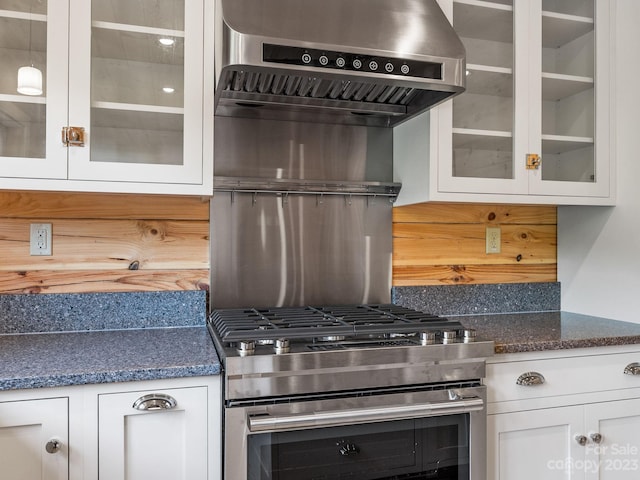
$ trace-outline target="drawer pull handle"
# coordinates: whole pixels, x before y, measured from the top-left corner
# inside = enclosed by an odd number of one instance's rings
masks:
[[[629,375],[640,375],[640,363],[634,362],[635,363],[631,363],[626,366],[623,373]]]
[[[134,409],[142,411],[147,411],[166,410],[174,408],[177,406],[177,401],[170,395],[156,393],[143,396],[139,398],[134,402],[133,407]]]
[[[537,372],[527,372],[520,375],[516,381],[516,385],[527,386],[531,386],[540,385],[544,384],[546,380],[542,374]]]
[[[600,444],[602,442],[603,438],[603,436],[599,433],[595,432],[589,434],[590,439],[596,444]]]

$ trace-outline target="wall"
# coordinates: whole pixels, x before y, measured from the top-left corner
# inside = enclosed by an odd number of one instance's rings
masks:
[[[114,292],[209,289],[209,198],[169,196],[29,192],[0,191],[0,293],[51,293]],[[29,256],[29,235],[31,223],[52,223],[52,256]]]
[[[640,323],[637,297],[640,290],[640,187],[640,163],[638,156],[640,145],[638,114],[640,107],[640,90],[637,85],[640,74],[640,57],[636,48],[640,43],[640,30],[636,27],[640,16],[640,3],[636,0],[616,0],[616,26],[613,30],[616,50],[614,68],[615,80],[612,100],[616,108],[612,130],[617,151],[617,206],[612,208],[596,207],[560,207],[558,215],[559,269],[559,279],[562,283],[562,309]]]
[[[556,207],[543,206],[470,204],[424,203],[393,208],[393,286],[406,286],[461,284],[486,284],[544,282],[556,282]],[[487,226],[501,226],[501,254],[486,254],[485,230]]]

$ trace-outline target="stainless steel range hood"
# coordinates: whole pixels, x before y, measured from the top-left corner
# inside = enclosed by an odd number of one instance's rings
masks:
[[[216,0],[216,78],[215,115],[359,125],[392,127],[465,90],[465,54],[464,47],[435,0]]]

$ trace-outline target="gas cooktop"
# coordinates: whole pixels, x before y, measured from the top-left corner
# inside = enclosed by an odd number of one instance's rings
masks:
[[[472,341],[475,332],[464,328],[460,322],[391,304],[377,305],[317,306],[282,308],[262,308],[224,309],[214,311],[209,321],[222,343],[252,341],[265,343],[283,339],[314,339],[318,341],[325,339],[365,338],[380,337],[390,338],[418,336],[433,342],[451,340],[457,337]]]

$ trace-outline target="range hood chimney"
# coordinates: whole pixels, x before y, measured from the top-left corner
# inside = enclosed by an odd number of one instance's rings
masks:
[[[215,115],[387,127],[392,127],[464,91],[465,81],[465,52],[462,43],[435,0],[216,0],[216,78]]]

